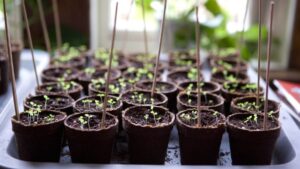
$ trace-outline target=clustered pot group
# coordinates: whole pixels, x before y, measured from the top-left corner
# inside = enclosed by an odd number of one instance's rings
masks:
[[[91,57],[76,48],[68,47],[62,54],[51,61],[49,67],[43,71],[41,77],[43,84],[36,88],[36,95],[29,95],[24,102],[24,112],[12,118],[13,130],[16,136],[18,150],[20,159],[31,161],[46,161],[55,162],[59,161],[62,144],[69,146],[72,163],[110,163],[115,141],[122,131],[127,134],[129,162],[133,164],[164,164],[172,128],[176,125],[179,137],[181,163],[189,165],[206,164],[216,164],[219,157],[219,151],[223,135],[227,129],[229,135],[232,161],[233,164],[269,164],[275,144],[280,132],[280,124],[277,118],[279,114],[279,103],[269,100],[267,124],[267,130],[263,130],[263,113],[265,100],[260,97],[258,106],[255,102],[257,87],[249,82],[247,74],[247,64],[234,58],[224,60],[220,63],[220,58],[210,58],[212,69],[211,81],[204,81],[202,74],[200,83],[201,101],[201,117],[199,125],[197,107],[197,70],[195,66],[195,55],[190,52],[172,52],[169,56],[168,65],[160,64],[155,93],[151,93],[155,68],[148,63],[154,63],[155,56],[141,54],[125,55],[119,52],[114,52],[112,66],[111,81],[109,87],[108,103],[105,115],[103,110],[107,65],[110,53],[104,49],[97,50]],[[163,75],[166,70],[168,72],[166,80]],[[259,88],[259,93],[263,96],[263,90]],[[147,62],[143,62],[143,58],[148,58]]]

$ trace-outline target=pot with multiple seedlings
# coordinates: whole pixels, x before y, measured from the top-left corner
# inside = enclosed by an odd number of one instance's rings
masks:
[[[75,68],[79,69],[83,69],[86,65],[86,61],[87,61],[85,57],[84,57],[80,51],[74,48],[71,48],[67,50],[67,51],[60,55],[52,59],[51,58],[50,65],[57,66],[66,66]]]
[[[134,84],[138,82],[138,81],[145,80],[153,80],[154,76],[154,72],[146,68],[141,68],[129,67],[123,74],[123,78],[128,79],[129,83]],[[161,73],[157,73],[156,77],[159,79],[161,79]]]
[[[37,95],[47,95],[56,94],[61,95],[63,94],[71,96],[71,97],[75,100],[79,99],[83,90],[83,87],[79,84],[73,81],[68,82],[63,79],[59,79],[59,81],[57,82],[51,82],[45,83],[35,88],[35,91]]]
[[[235,71],[240,72],[247,73],[248,67],[247,63],[245,61],[238,59],[214,59],[210,61],[212,62],[211,63],[212,71],[213,73],[219,70],[231,71]]]
[[[54,67],[50,67],[44,70],[43,71],[41,75],[41,79],[43,83],[50,82],[58,82],[63,80],[66,81],[76,81],[78,77],[79,73],[79,70],[71,67],[61,66],[56,66]]]
[[[91,64],[92,66],[100,68],[107,68],[108,66],[110,51],[106,49],[101,48],[97,50],[96,50],[93,57],[92,56]],[[118,69],[122,71],[124,71],[128,68],[128,64],[129,64],[126,58],[121,53],[114,51],[114,53],[112,63],[112,68],[114,69]]]
[[[92,81],[93,80],[102,79],[104,80],[107,75],[107,69],[102,69],[90,67],[89,67],[87,68],[86,68],[82,71],[79,73],[78,78],[78,82],[83,86],[84,90],[84,94],[87,95],[88,95],[88,91],[89,85]],[[120,70],[116,69],[112,69],[112,71],[111,80],[115,80],[119,78],[120,78],[121,74]]]
[[[226,82],[236,82],[249,83],[249,79],[248,75],[242,72],[240,72],[229,70],[231,71],[223,70],[217,70],[217,71],[212,73],[211,77],[211,81],[216,82],[220,84],[224,84]]]
[[[192,81],[196,80],[197,76],[197,68],[193,68],[195,67],[191,68],[188,69],[186,68],[183,69],[175,70],[168,72],[167,76],[167,80],[176,84],[178,84],[185,81]],[[201,81],[203,80],[201,74]]]
[[[221,93],[221,87],[218,83],[212,82],[206,82],[202,81],[201,83],[200,81],[200,90],[204,93],[210,93],[217,94],[217,95]],[[179,92],[187,91],[191,91],[193,93],[197,92],[197,81],[193,80],[194,81],[187,81],[181,82],[178,84],[178,88]]]
[[[225,108],[225,114],[231,114],[229,113],[233,111],[231,110],[230,112],[230,109],[231,101],[236,98],[247,96],[256,96],[257,94],[257,92],[259,92],[259,96],[262,96],[263,94],[263,90],[260,86],[259,91],[257,91],[257,84],[255,83],[245,83],[239,82],[241,83],[235,82],[225,82],[222,87],[221,89],[223,98],[225,99],[224,110]]]
[[[217,95],[212,95],[204,94],[208,99],[202,97],[201,84],[200,63],[199,50],[200,46],[200,42],[198,14],[198,7],[196,7],[196,40],[196,52],[197,68],[198,70],[196,76],[197,81],[196,85],[197,87],[197,91],[193,99],[189,97],[188,102],[192,102],[195,101],[194,108],[188,109],[188,107],[182,109],[179,106],[179,111],[176,116],[177,126],[179,138],[180,151],[181,159],[181,163],[187,165],[200,165],[198,164],[207,165],[216,164],[218,158],[222,137],[225,130],[225,124],[226,119],[224,115],[220,113],[222,111],[211,110],[210,107],[203,107],[207,102],[209,100]],[[182,97],[186,94],[182,93],[178,97],[178,104],[182,104]],[[188,90],[188,94],[192,93]]]
[[[120,95],[131,89],[133,89],[133,84],[129,82],[134,82],[129,79],[130,80],[128,80],[124,78],[119,78],[119,79],[111,81],[109,87],[109,94],[118,97],[122,96]],[[92,83],[89,84],[89,95],[97,95],[105,92],[105,80],[101,79],[94,79],[93,78]]]
[[[268,99],[269,81],[270,58],[271,50],[272,28],[273,18],[274,2],[272,0],[270,3],[270,24],[268,36],[267,58],[266,81],[266,90],[265,97],[262,101],[259,97],[259,91],[256,97],[250,97],[238,98],[233,101],[231,105],[235,105],[239,104],[243,109],[249,110],[245,112],[238,110],[231,115],[227,117],[227,128],[229,135],[231,154],[232,160],[232,164],[237,165],[267,165],[271,163],[271,161],[276,141],[280,135],[281,125],[277,118],[272,114],[276,112],[278,117],[279,109],[278,103],[273,102]],[[259,72],[258,75],[260,75],[260,52],[259,52],[258,68]],[[261,8],[259,8],[260,14],[261,12]],[[263,113],[260,112],[263,108]],[[259,83],[259,76],[258,78],[258,85]],[[260,48],[260,42],[259,44],[259,50]],[[259,36],[259,41],[261,39]]]

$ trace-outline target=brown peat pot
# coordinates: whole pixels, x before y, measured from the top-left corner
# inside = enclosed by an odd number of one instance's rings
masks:
[[[112,95],[118,97],[125,92],[129,90],[133,89],[133,85],[127,81],[127,80],[123,78],[119,78],[119,79],[111,81],[109,87],[109,95]],[[95,81],[89,84],[89,96],[91,96],[105,93],[105,80],[104,83]]]
[[[50,67],[42,71],[41,78],[41,79],[43,83],[51,82],[66,81],[76,81],[78,77],[79,73],[80,72],[76,69],[70,67],[62,66],[56,66],[54,67]]]
[[[231,109],[230,113],[232,114],[237,113],[244,113],[242,112],[249,113],[257,113],[256,100],[256,96],[247,96],[243,97],[235,98],[231,103]],[[280,105],[279,103],[272,100],[268,100],[268,110],[267,108],[268,114],[269,116],[273,116],[277,118],[279,117],[280,109]],[[259,110],[259,114],[263,114],[264,110],[264,104],[265,100],[262,98],[260,98]]]
[[[21,160],[37,162],[59,162],[62,145],[63,135],[64,128],[63,123],[66,117],[66,114],[62,112],[47,110],[43,110],[35,115],[30,115],[26,112],[20,114],[20,121],[18,121],[16,116],[12,116],[12,129],[15,135],[18,152],[19,157]]]
[[[87,95],[88,95],[88,87],[90,83],[91,83],[93,79],[106,79],[107,69],[95,69],[91,72],[83,70],[85,71],[82,71],[80,72],[78,78],[78,82],[83,86],[84,90],[84,94]],[[117,69],[111,69],[111,74],[110,78],[111,80],[115,80],[121,77],[121,71]],[[89,70],[94,69],[92,68],[88,68],[85,70]]]
[[[74,99],[75,100],[79,99],[83,90],[83,87],[79,84],[75,82],[48,82],[50,83],[45,83],[40,85],[35,88],[35,91],[37,95],[41,95],[62,94],[68,95]]]
[[[226,58],[228,59],[212,59],[210,64],[214,71],[215,70],[219,70],[224,71],[222,70],[232,71],[236,71],[240,72],[247,73],[248,67],[247,63],[245,61],[238,59],[230,59]]]
[[[0,87],[1,85],[0,90],[0,95],[5,94],[7,92],[8,88],[8,79],[9,81],[8,74],[9,76],[8,71],[8,62],[7,58],[4,53],[0,52]]]
[[[73,113],[73,110],[72,105],[74,101],[71,97],[67,95],[50,94],[48,95],[44,95],[28,96],[24,101],[24,109],[25,111],[31,109],[41,108],[43,110],[54,110],[66,113],[68,115]],[[44,97],[47,96],[48,98],[48,100]]]
[[[211,81],[216,82],[220,84],[224,84],[226,82],[236,82],[249,83],[249,78],[247,74],[241,72],[231,71],[219,71],[221,70],[214,72],[211,76]]]
[[[68,141],[70,152],[72,162],[77,163],[110,163],[114,143],[118,128],[118,118],[108,113],[106,115],[105,123],[101,125],[102,112],[95,112],[93,113],[78,113],[68,116],[64,123],[65,127],[66,136]]]
[[[230,145],[232,162],[233,165],[269,165],[271,162],[273,151],[277,140],[280,134],[281,125],[277,119],[272,117],[268,117],[267,122],[267,126],[266,130],[263,130],[263,116],[259,114],[255,118],[254,114],[248,113],[239,113],[228,116],[227,121],[227,129],[229,136]],[[252,117],[249,121],[249,117]]]
[[[230,108],[231,102],[232,100],[239,97],[252,96],[256,96],[257,94],[257,85],[254,83],[247,83],[239,82],[241,83],[233,82],[225,82],[222,86],[221,91],[222,95],[225,100],[224,108],[225,112],[226,115],[231,114],[230,112]],[[259,91],[260,96],[263,96],[264,92],[263,93],[263,88],[259,87],[260,93]]]
[[[154,72],[155,68],[155,60],[147,61],[147,59],[142,61],[139,61],[135,59],[131,58],[130,60],[129,58],[129,66],[131,67],[140,68],[144,68],[152,72]],[[163,73],[165,69],[165,67],[163,63],[159,63],[158,68],[158,72]]]
[[[212,82],[201,82],[200,87],[202,88],[200,88],[202,92],[217,94],[217,95],[221,93],[221,87],[218,83]],[[197,81],[186,81],[184,82],[180,82],[178,85],[179,92],[181,92],[189,90],[194,93],[197,92]]]
[[[127,91],[121,95],[121,98],[123,102],[123,109],[125,109],[132,106],[151,105],[152,104],[151,97],[151,92],[146,90],[130,90],[128,91]],[[154,95],[154,101],[153,105],[158,106],[166,107],[167,109],[168,102],[168,98],[164,94],[155,92]]]
[[[137,68],[131,67],[124,72],[122,77],[125,79],[126,79],[132,84],[134,84],[138,82],[138,81],[147,80],[153,80],[154,76],[155,73],[153,71],[143,68]],[[161,80],[161,74],[159,71],[157,74],[157,80]]]
[[[197,110],[193,109],[188,109],[177,113],[176,118],[177,126],[179,138],[180,150],[181,164],[186,165],[216,165],[219,154],[220,146],[223,134],[225,130],[226,123],[226,119],[224,115],[213,110],[201,110],[201,127],[197,127],[197,121],[198,115]]]
[[[177,85],[182,82],[189,81],[197,80],[197,69],[191,68],[189,69],[179,69],[171,71],[167,74],[167,81],[172,82]],[[202,74],[201,77],[200,81],[204,80],[203,79]]]
[[[75,113],[80,112],[80,113],[89,112],[101,112],[103,111],[104,95],[104,94],[101,96],[91,96],[83,97],[74,102],[73,106],[73,110]],[[117,98],[118,97],[108,95],[108,102],[106,111],[111,114],[115,116],[120,120],[122,119],[122,116],[121,116],[123,105],[122,101]],[[121,120],[119,123],[121,128]]]
[[[81,69],[85,68],[86,64],[86,58],[83,56],[75,56],[71,57],[67,56],[60,56],[56,57],[52,59],[51,58],[50,65],[55,66],[66,66],[74,68]]]
[[[177,89],[176,85],[170,82],[157,81],[156,84],[156,91],[161,93],[168,97],[168,108],[171,112],[175,112],[176,110],[176,106],[177,102],[176,97],[178,93],[178,89]],[[141,81],[136,84],[135,83],[135,88],[141,90],[146,90],[151,91],[153,83],[153,81],[149,81],[149,80],[147,81]]]
[[[204,109],[210,109],[223,113],[224,105],[224,100],[221,96],[209,93],[203,94],[202,92],[201,95],[201,107]],[[192,93],[188,94],[188,92],[181,92],[177,97],[177,106],[178,112],[188,109],[196,109],[197,107],[197,93]]]
[[[135,164],[164,164],[167,149],[170,135],[174,122],[175,118],[174,114],[170,112],[165,108],[157,106],[153,106],[153,108],[151,111],[151,106],[135,106],[126,109],[122,115],[124,128],[128,135],[129,157],[129,162]],[[150,112],[155,112],[155,116],[153,113]]]
[[[110,50],[106,49],[98,49],[93,55],[91,60],[91,64],[93,67],[102,68],[108,68],[108,64],[109,60]],[[114,52],[112,63],[112,68],[115,69],[121,70],[122,72],[126,70],[127,69],[129,64],[126,58],[125,58],[123,53],[119,52]]]
[[[209,64],[211,64],[212,59],[213,60],[224,59],[238,59],[240,55],[239,52],[235,51],[222,51],[218,54],[216,54],[210,53],[207,58]]]
[[[11,44],[11,48],[13,64],[14,68],[15,78],[18,79],[19,75],[20,65],[21,53],[23,49],[23,46],[21,42],[12,42]],[[0,49],[4,50],[2,51],[7,51],[7,48],[6,44],[1,43],[0,45]],[[10,71],[9,69],[7,73]],[[10,80],[10,77],[9,78]]]

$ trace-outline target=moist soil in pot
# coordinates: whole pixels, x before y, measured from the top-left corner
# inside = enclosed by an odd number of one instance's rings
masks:
[[[221,93],[221,87],[218,83],[212,82],[200,82],[200,89],[202,92],[209,93],[217,94],[217,95]],[[197,91],[197,81],[186,81],[178,84],[178,85],[179,92],[188,91],[192,91],[190,92],[196,93]]]
[[[70,152],[72,162],[77,163],[110,163],[114,143],[118,128],[118,119],[114,116],[108,113],[107,112],[104,124],[101,123],[103,112],[96,112],[92,113],[77,113],[70,116],[65,120],[65,124],[66,136],[68,141]]]
[[[145,68],[137,68],[131,67],[127,69],[128,70],[124,72],[122,77],[125,79],[128,79],[129,83],[134,84],[138,82],[138,81],[147,80],[153,80],[155,72],[149,70]],[[161,75],[158,71],[157,76],[157,80],[159,80],[161,79]]]
[[[60,154],[62,145],[63,131],[63,122],[66,117],[66,114],[62,112],[47,110],[41,110],[31,109],[20,114],[20,121],[18,121],[16,116],[12,117],[12,129],[15,135],[19,158],[22,160],[36,162],[58,162],[60,158]]]
[[[231,49],[224,49],[218,50],[220,51],[216,54],[217,53],[211,53],[209,54],[207,60],[208,58],[208,62],[210,65],[211,61],[211,60],[216,59],[216,60],[221,59],[239,59],[237,58],[241,55],[237,52],[237,50],[233,48]]]
[[[226,82],[234,82],[249,83],[249,78],[247,74],[241,72],[229,71],[218,71],[213,73],[212,73],[211,77],[211,81],[221,84],[224,84]]]
[[[236,98],[232,101],[231,105],[231,109],[230,113],[232,114],[237,113],[243,113],[241,112],[250,113],[256,113],[263,114],[264,112],[264,104],[265,100],[264,98],[260,98],[259,104],[257,107],[256,100],[256,96],[247,96],[243,97]],[[268,100],[268,115],[274,117],[279,117],[280,109],[280,105],[279,103],[272,100]],[[257,109],[258,108],[260,109]]]
[[[109,95],[112,95],[118,97],[123,93],[129,90],[133,89],[133,84],[130,84],[128,80],[124,78],[119,78],[119,79],[111,81],[109,85]],[[89,95],[91,96],[105,93],[105,82],[103,79],[99,79],[97,80],[92,80],[92,83],[89,84]]]
[[[90,67],[92,68],[87,68],[83,70],[83,71],[79,73],[78,82],[83,86],[84,90],[84,94],[87,95],[88,95],[88,87],[91,82],[92,82],[93,78],[94,80],[101,79],[105,81],[107,73],[107,69],[98,69],[94,68]],[[119,78],[120,78],[121,74],[120,70],[116,69],[112,69],[110,78],[111,80],[115,80]]]
[[[1,85],[0,90],[0,95],[2,95],[6,93],[8,89],[8,79],[9,81],[8,74],[8,61],[6,55],[4,53],[0,52],[0,87]]]
[[[122,115],[123,119],[124,128],[128,135],[129,157],[130,163],[135,164],[164,164],[167,148],[171,131],[173,127],[175,116],[166,109],[162,107],[152,106],[135,106],[129,108],[124,111]]]
[[[91,62],[92,66],[99,68],[106,68],[107,70],[109,62],[110,50],[104,49],[99,49],[96,51],[95,52]],[[122,71],[125,71],[128,67],[128,63],[127,59],[124,58],[123,54],[122,54],[118,52],[114,51],[112,62],[112,68],[114,69],[118,69]]]
[[[126,58],[127,56],[129,62],[133,63],[137,63],[141,64],[143,63],[147,63],[152,62],[150,63],[155,63],[156,55],[154,54],[137,53],[136,53],[133,54],[126,55]]]
[[[35,90],[37,95],[41,95],[62,94],[68,95],[72,97],[75,100],[79,99],[83,90],[83,87],[79,84],[73,81],[69,82],[59,81],[61,82],[53,82],[45,83],[39,86],[37,86]]]
[[[177,51],[171,51],[168,56],[169,57],[169,61],[174,61],[180,59],[178,60],[183,59],[191,59],[195,58],[195,51],[193,50],[179,50]]]
[[[177,89],[176,85],[170,82],[157,81],[156,84],[156,92],[162,93],[163,94],[168,97],[168,106],[167,106],[170,111],[175,112],[177,111],[176,104],[176,97],[178,93],[178,89]],[[135,86],[136,89],[142,90],[146,90],[150,91],[152,90],[153,82],[154,81],[139,81]]]
[[[148,71],[154,72],[155,70],[155,60],[153,61],[149,61],[143,60],[145,61],[139,61],[132,59],[130,60],[129,61],[130,68],[131,67],[145,69],[150,70]],[[162,64],[164,63],[159,63],[158,67],[158,71],[161,73],[163,73],[165,68],[166,67]]]
[[[224,71],[236,71],[240,72],[247,73],[248,66],[246,62],[242,60],[238,59],[212,59],[211,62],[212,72],[215,72],[219,70]]]
[[[257,94],[257,84],[255,83],[245,83],[229,82],[225,82],[222,86],[221,90],[223,98],[225,99],[225,105],[224,103],[225,113],[226,115],[230,114],[230,105],[232,100],[239,97],[250,96],[256,96]],[[263,96],[263,90],[260,86],[260,96]]]
[[[11,48],[13,64],[14,68],[15,78],[18,79],[19,75],[20,66],[21,52],[23,50],[23,46],[21,42],[12,42],[11,44]],[[0,45],[0,49],[4,50],[3,51],[7,51],[7,48],[6,44],[1,43]],[[11,70],[8,70],[8,74],[9,72]],[[8,52],[4,52],[6,53]],[[10,77],[9,78],[10,80]]]
[[[194,58],[182,58],[180,59],[170,60],[169,63],[169,70],[188,69],[186,68],[196,67],[196,59]]]
[[[184,69],[176,70],[169,72],[167,76],[167,80],[174,83],[178,85],[179,83],[187,81],[193,81],[197,80],[197,69],[195,68],[192,68],[188,69]],[[201,78],[200,81],[204,80],[203,79],[203,77],[201,74]]]
[[[180,150],[181,164],[186,165],[216,165],[219,154],[220,146],[223,134],[225,132],[226,120],[225,116],[217,111],[211,110],[201,110],[201,127],[198,126],[197,122],[198,118],[198,114],[197,110],[193,109],[188,109],[178,113],[176,116],[177,126],[179,138]]]
[[[267,118],[267,123],[266,130],[263,130],[263,120],[264,116],[258,114],[244,113],[231,114],[227,119],[227,130],[229,134],[230,147],[231,151],[232,165],[270,165],[271,161],[275,144],[280,134],[281,126],[279,122],[276,118],[270,117]]]
[[[122,99],[124,105],[124,109],[125,109],[132,106],[151,105],[152,104],[156,106],[159,106],[166,107],[167,109],[168,97],[161,93],[154,93],[154,98],[151,98],[151,92],[146,90],[130,90],[121,95],[121,99]]]
[[[52,94],[50,95],[46,95],[28,96],[24,101],[24,110],[36,109],[47,110],[54,110],[63,112],[67,114],[68,115],[73,113],[72,105],[74,101],[70,96],[64,95],[56,95]]]
[[[78,77],[79,73],[79,71],[70,67],[60,66],[56,66],[58,67],[50,67],[42,71],[41,78],[43,83],[51,82],[66,81],[76,81]]]
[[[73,105],[73,111],[76,112],[82,112],[80,113],[89,112],[98,112],[103,111],[104,95],[105,94],[101,94],[97,96],[90,96],[84,97],[76,101]],[[114,96],[108,96],[107,112],[111,114],[120,118],[121,118],[121,113],[123,104],[122,103],[120,99]]]
[[[55,66],[66,66],[75,68],[79,69],[83,69],[86,65],[86,58],[85,58],[82,56],[73,56],[64,55],[56,57],[50,61],[50,65]]]
[[[219,112],[223,113],[224,99],[220,96],[214,94],[208,93],[205,94],[201,93],[201,107],[204,109],[212,109]],[[186,109],[193,108],[197,108],[197,93],[181,92],[177,97],[177,106],[178,112]]]

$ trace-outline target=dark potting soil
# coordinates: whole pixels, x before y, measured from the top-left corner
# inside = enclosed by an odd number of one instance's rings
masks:
[[[244,118],[241,118],[241,116],[235,116],[230,118],[230,123],[242,129],[253,130],[259,130],[263,131],[263,116],[254,114],[250,115],[249,113],[249,116],[245,116]],[[274,118],[268,118],[267,123],[266,129],[272,129],[278,127],[278,123],[276,122]]]
[[[103,110],[104,96],[92,96],[84,98],[83,98],[80,100],[76,101],[75,106],[76,109],[81,112],[99,112]],[[116,97],[112,97],[108,96],[108,101],[107,108],[109,109],[113,109],[119,107],[121,103]]]
[[[85,130],[91,130],[100,129],[101,127],[102,113],[95,114],[91,114],[87,113],[88,114],[84,114],[76,116],[70,117],[67,121],[67,123],[70,127]],[[106,115],[105,117],[104,126],[106,128],[116,123],[115,118],[112,117],[114,116],[110,116]]]
[[[183,82],[179,84],[178,84],[180,88],[184,90],[185,91],[189,89],[187,88],[191,88],[188,90],[191,90],[193,92],[197,92],[197,82],[195,81],[190,81],[186,82]],[[207,82],[204,82],[200,84],[200,90],[204,92],[206,92],[215,91],[218,87],[219,86],[215,86],[211,83]]]
[[[69,58],[67,59],[63,58],[63,56],[55,58],[50,62],[50,64],[58,66],[62,65],[63,66],[67,66],[71,67],[76,66],[74,67],[81,66],[83,67],[85,63],[85,62],[84,58],[78,57]]]
[[[107,70],[108,69],[95,69],[95,72],[91,73],[84,72],[84,71],[80,73],[79,78],[79,80],[84,81],[91,81],[93,79],[105,78],[106,80]],[[115,79],[119,77],[121,74],[120,72],[114,69],[112,69],[111,72],[111,79]]]
[[[256,103],[256,101],[241,101],[236,103],[236,106],[244,110],[255,112],[257,112],[257,106],[259,109],[258,109],[260,113],[263,113],[264,111],[264,102],[266,102],[262,99],[261,98],[258,107]],[[270,111],[276,111],[277,109],[277,105],[272,103],[272,102],[269,101],[268,107],[268,111],[270,114]]]
[[[251,93],[256,94],[257,90],[257,85],[254,83],[237,83],[233,82],[229,83],[227,82],[223,84],[223,88],[228,92],[232,93],[243,94]]]
[[[32,115],[31,115],[28,113],[27,112],[23,113],[20,114],[20,119],[21,123],[25,124],[26,125],[31,125],[46,124],[55,122],[60,120],[64,118],[65,116],[66,115],[51,112],[47,112],[46,111],[42,112],[36,112],[36,114]]]
[[[29,107],[34,109],[39,108],[47,110],[54,110],[62,108],[69,106],[73,103],[73,101],[70,97],[57,95],[50,95],[48,96],[49,100],[46,100],[43,96],[29,97],[29,98],[25,100],[25,105],[27,105]]]
[[[212,79],[215,79],[220,81],[231,82],[243,81],[247,81],[249,80],[246,74],[244,74],[239,72],[237,73],[229,71],[219,71],[212,74]]]
[[[192,68],[188,71],[189,70],[179,70],[171,71],[168,75],[168,79],[177,84],[181,83],[179,82],[190,81],[197,80],[197,69]],[[200,79],[202,82],[202,76],[201,74],[201,79]]]
[[[65,84],[63,84],[60,82],[54,82],[52,83],[46,83],[40,86],[39,85],[38,91],[40,91],[42,93],[48,93],[46,92],[53,93],[64,93],[77,92],[75,91],[80,90],[80,86],[74,83],[70,82],[62,82]]]
[[[147,125],[154,126],[160,126],[169,124],[171,122],[172,118],[168,112],[166,111],[168,110],[158,109],[154,107],[152,111],[151,108],[151,106],[146,106],[144,107],[140,107],[133,109],[126,113],[126,117],[134,124],[145,126]]]
[[[64,79],[66,81],[72,80],[76,78],[79,72],[77,69],[75,69],[67,67],[54,67],[46,69],[45,69],[42,76],[43,76],[49,80],[54,81],[58,81],[60,79]]]
[[[187,94],[185,94],[181,95],[180,100],[182,102],[188,105],[195,106],[197,105],[197,94],[192,93],[192,95],[191,93],[189,97]],[[202,94],[201,97],[201,106],[213,106],[218,104],[218,101],[214,99],[206,97],[206,96]]]
[[[131,91],[122,95],[122,99],[125,100],[130,103],[143,104],[152,104],[151,97],[151,92],[145,92],[135,91]],[[157,93],[155,94],[154,95],[154,103],[160,103],[164,101],[164,98],[160,97]]]
[[[122,78],[124,81],[120,81],[120,79],[116,80],[110,82],[109,87],[109,93],[115,94],[117,94],[115,95],[120,94],[124,93],[124,92],[129,90],[132,89],[132,84],[131,84],[128,82],[126,82],[125,79]],[[97,91],[105,92],[105,83],[92,83],[91,85],[94,90],[99,90]]]
[[[174,91],[174,86],[168,83],[160,81],[157,81],[156,84],[156,89],[154,89],[158,92],[166,93]],[[137,82],[136,87],[138,87],[140,89],[147,90],[151,90],[152,88],[153,82],[151,81],[146,81],[138,83]]]
[[[214,112],[203,110],[201,112],[201,123],[202,127],[212,127],[217,126],[221,123],[225,123],[225,119],[223,118],[222,117],[220,113],[216,111]],[[185,113],[181,113],[179,116],[180,120],[185,124],[191,126],[197,126],[198,113],[197,110],[193,110],[195,111],[186,111]]]

